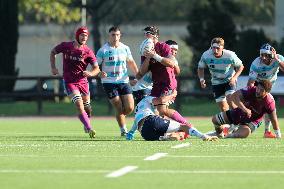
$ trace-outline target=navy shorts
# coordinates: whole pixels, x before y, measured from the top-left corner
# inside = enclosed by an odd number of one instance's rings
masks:
[[[231,86],[228,81],[227,83],[225,83],[217,85],[212,85],[213,94],[215,99],[217,99],[221,97],[221,96],[225,96],[226,92],[235,91],[236,89],[236,85],[232,86]]]
[[[121,83],[117,84],[111,83],[103,83],[103,86],[104,90],[106,93],[109,99],[111,99],[117,96],[127,95],[128,94],[132,94],[132,90],[129,84],[127,83]]]
[[[159,137],[164,135],[166,133],[170,123],[170,121],[162,118],[162,117],[155,115],[151,115],[147,117],[146,117],[141,131],[141,135],[145,140],[150,141],[154,141],[159,140]]]

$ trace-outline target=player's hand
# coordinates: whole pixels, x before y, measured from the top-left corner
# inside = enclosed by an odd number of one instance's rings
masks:
[[[204,79],[202,80],[200,80],[201,89],[202,88],[206,88],[206,83]]]
[[[83,76],[85,77],[89,77],[93,76],[91,72],[87,71],[83,71]]]
[[[126,140],[133,140],[134,138],[135,132],[133,131],[129,131],[126,135]]]
[[[204,134],[201,138],[202,138],[203,141],[214,141],[218,140],[218,137],[216,136],[209,136]]]
[[[249,119],[252,115],[252,113],[250,109],[246,108],[245,112],[247,115]]]
[[[52,75],[59,75],[59,72],[57,68],[52,68],[51,71]]]
[[[98,77],[103,78],[107,77],[107,73],[103,71],[102,71],[98,73]]]
[[[146,51],[145,50],[144,55],[146,58],[151,58],[155,55],[155,51]]]
[[[131,86],[137,85],[135,84],[139,81],[136,79],[132,79],[134,80],[130,80],[129,82]]]

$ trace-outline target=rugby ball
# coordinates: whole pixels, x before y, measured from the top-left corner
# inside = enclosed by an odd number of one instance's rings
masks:
[[[149,51],[155,50],[154,49],[154,43],[152,39],[146,38],[148,39],[146,39],[141,43],[140,48],[140,55],[143,56],[144,54],[144,52]]]

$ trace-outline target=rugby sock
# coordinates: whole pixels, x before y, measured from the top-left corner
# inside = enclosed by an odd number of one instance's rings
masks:
[[[78,115],[78,116],[80,120],[83,124],[84,126],[87,130],[91,130],[92,128],[90,122],[90,120],[87,113],[85,112],[83,113]]]
[[[121,133],[125,132],[126,134],[127,132],[127,130],[126,125],[124,125],[121,127],[120,128]]]
[[[172,116],[171,118],[176,121],[183,124],[187,123],[186,119],[179,114],[179,112],[175,111]]]
[[[200,138],[204,135],[202,133],[195,128],[194,127],[190,127],[189,129],[189,133],[191,136],[195,136],[199,138]]]

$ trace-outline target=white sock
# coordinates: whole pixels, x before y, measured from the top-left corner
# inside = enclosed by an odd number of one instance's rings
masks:
[[[122,127],[120,127],[120,129],[121,133],[126,132],[127,132],[127,129],[125,125]]]

